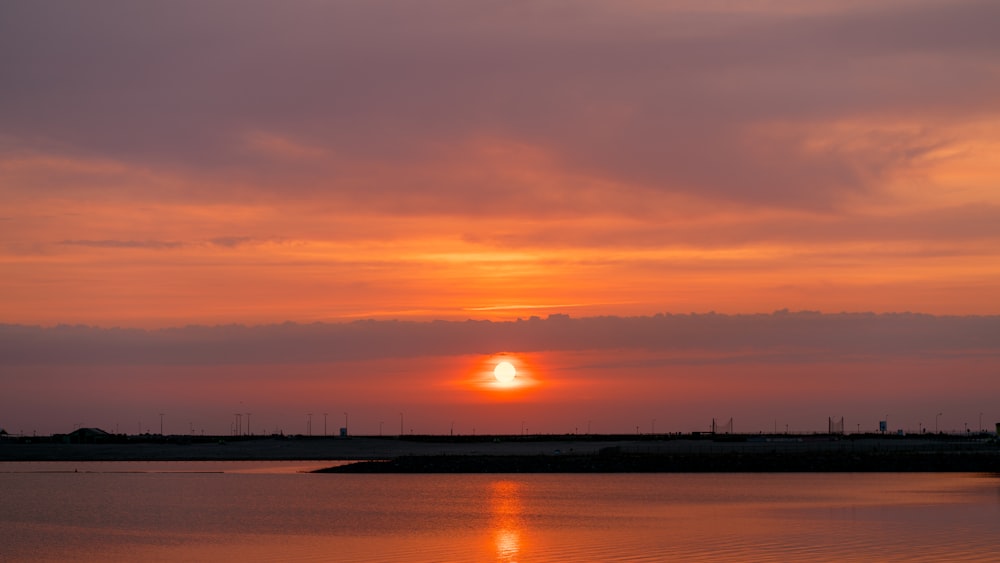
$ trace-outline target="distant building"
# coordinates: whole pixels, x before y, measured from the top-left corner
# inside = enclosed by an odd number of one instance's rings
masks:
[[[80,428],[65,436],[65,441],[72,443],[99,443],[109,441],[112,435],[102,429],[96,428]]]

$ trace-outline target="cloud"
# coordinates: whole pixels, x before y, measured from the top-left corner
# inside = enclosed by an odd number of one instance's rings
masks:
[[[0,361],[7,365],[117,364],[130,365],[302,364],[438,356],[488,355],[506,351],[525,353],[549,351],[644,350],[666,355],[654,361],[679,363],[755,361],[806,363],[901,357],[946,357],[976,355],[996,359],[1000,354],[1000,316],[955,317],[914,314],[830,314],[779,311],[772,314],[744,315],[704,314],[573,318],[563,315],[504,322],[480,321],[359,321],[348,323],[200,326],[154,330],[94,328],[83,326],[32,327],[0,324]]]
[[[82,6],[64,5],[56,13],[32,4],[3,5],[0,49],[7,54],[5,95],[0,110],[4,130],[23,146],[42,145],[70,155],[118,159],[153,169],[237,179],[244,189],[306,197],[336,193],[359,205],[379,206],[402,196],[425,211],[473,210],[485,191],[498,190],[502,200],[524,201],[520,209],[555,208],[568,198],[536,199],[540,188],[530,179],[496,178],[493,166],[467,176],[450,174],[471,144],[490,138],[544,154],[571,194],[574,175],[609,183],[604,189],[667,193],[754,205],[816,209],[839,205],[844,198],[882,191],[884,183],[910,168],[914,159],[949,141],[939,131],[943,123],[973,122],[996,113],[1000,91],[995,58],[1000,42],[989,24],[1000,16],[994,2],[899,3],[878,7],[795,9],[722,10],[697,4],[668,7],[639,3],[571,2],[529,7],[445,2],[344,4],[190,3]],[[419,174],[368,182],[368,174],[388,168]],[[894,122],[920,121],[924,127],[901,134]],[[832,136],[845,120],[865,124]],[[188,196],[209,198],[216,194],[191,189]]]
[[[143,241],[129,240],[64,240],[59,243],[63,245],[89,247],[96,248],[129,249],[143,248],[148,249],[171,249],[183,247],[184,243],[176,241],[169,241],[147,240]]]
[[[919,310],[937,313],[994,313],[1000,201],[994,155],[1000,150],[1000,40],[990,26],[1000,10],[993,2],[742,2],[550,2],[535,6],[450,1],[274,4],[224,1],[134,5],[116,1],[50,10],[32,3],[0,4],[0,59],[5,79],[0,104],[0,201],[3,212],[4,309],[8,323],[77,323],[158,327],[188,323],[300,321],[392,316],[461,318],[478,308],[520,304],[607,304],[571,310],[579,314],[638,314],[660,310],[751,312],[786,307],[831,310]],[[502,309],[481,309],[479,317],[508,318]]]
[[[234,248],[251,243],[255,240],[251,237],[241,236],[225,236],[223,237],[218,237],[212,238],[209,242],[212,244],[223,247]]]
[[[109,249],[150,249],[154,250],[175,249],[192,246],[198,244],[207,244],[219,247],[232,249],[262,241],[253,237],[241,236],[219,236],[200,243],[196,242],[153,240],[115,240],[111,239],[95,240],[63,240],[58,243],[62,245]]]
[[[778,311],[772,314],[746,315],[701,314],[572,318],[560,315],[514,321],[420,322],[363,321],[348,323],[194,326],[155,330],[0,325],[0,375],[8,427],[57,432],[78,423],[106,427],[157,419],[157,413],[168,413],[169,433],[188,433],[189,425],[226,435],[233,412],[250,412],[265,428],[304,429],[305,413],[349,412],[356,434],[375,434],[403,411],[417,432],[447,433],[457,421],[456,433],[516,432],[522,419],[535,431],[561,433],[592,426],[595,432],[630,432],[656,418],[660,431],[703,431],[712,417],[735,417],[743,433],[770,429],[777,421],[799,431],[825,430],[826,416],[839,415],[869,431],[887,411],[898,426],[913,432],[943,411],[942,429],[959,429],[979,412],[996,415],[988,399],[996,395],[996,369],[1000,361],[1000,317],[955,317],[909,314],[830,314]],[[521,397],[496,397],[481,388],[484,367],[501,352],[515,357],[537,385]]]
[[[990,249],[1000,237],[1000,206],[986,203],[913,210],[894,209],[836,214],[792,213],[777,213],[761,215],[711,216],[680,218],[668,215],[661,221],[622,218],[603,222],[595,229],[595,222],[566,220],[556,223],[540,221],[532,224],[521,224],[516,231],[496,231],[482,234],[470,233],[465,237],[469,242],[502,248],[576,248],[620,249],[692,248],[705,249],[743,247],[764,244],[788,245],[801,253],[825,253],[830,246],[847,246],[879,240],[879,246],[865,251],[849,250],[857,256],[882,252],[900,254],[899,246],[914,245],[901,253],[922,252],[933,254],[939,245],[956,254],[979,254]]]

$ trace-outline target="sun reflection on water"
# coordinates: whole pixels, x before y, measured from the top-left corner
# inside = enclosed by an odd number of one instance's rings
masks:
[[[491,512],[491,524],[497,561],[507,563],[517,563],[521,550],[523,525],[522,518],[522,508],[520,494],[520,484],[512,481],[498,481],[491,484],[490,508]]]

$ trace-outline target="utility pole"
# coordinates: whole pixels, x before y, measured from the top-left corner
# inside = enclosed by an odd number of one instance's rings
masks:
[[[160,421],[160,435],[163,436],[163,418],[165,414],[166,413],[159,413]]]

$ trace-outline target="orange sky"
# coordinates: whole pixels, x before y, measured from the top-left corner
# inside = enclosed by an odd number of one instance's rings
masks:
[[[346,4],[171,3],[136,7],[0,5],[0,48],[5,85],[0,104],[0,323],[49,326],[64,324],[155,329],[191,325],[341,322],[356,320],[513,319],[553,314],[634,316],[668,312],[758,313],[779,310],[919,312],[941,315],[1000,315],[1000,42],[994,29],[1000,10],[994,2],[742,2],[558,2],[523,5],[389,2]]]

